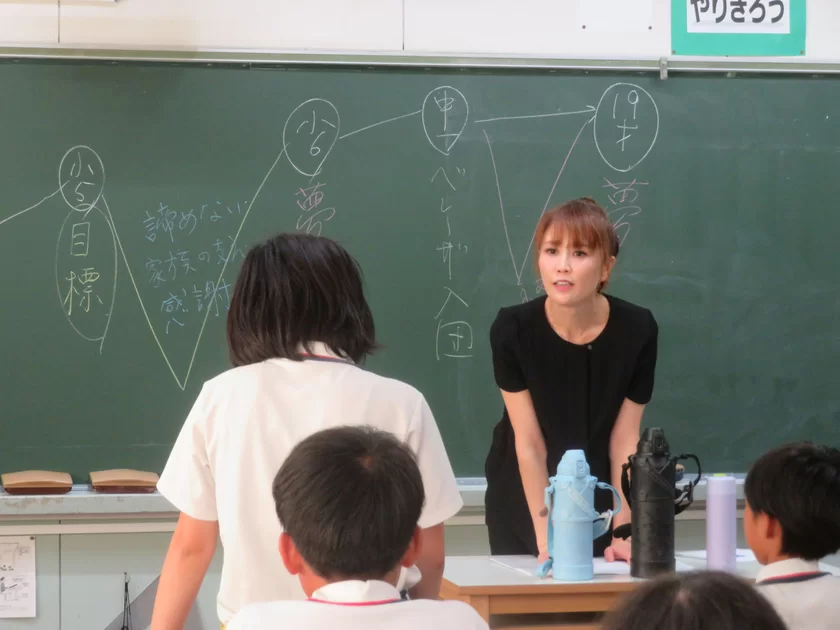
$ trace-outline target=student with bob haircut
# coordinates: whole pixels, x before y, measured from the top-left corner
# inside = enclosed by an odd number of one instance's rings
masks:
[[[487,483],[484,505],[492,555],[532,554],[546,560],[548,515],[543,493],[566,449],[584,449],[593,476],[620,489],[621,466],[636,449],[644,410],[653,393],[659,328],[650,310],[604,293],[619,251],[619,239],[605,211],[591,198],[574,199],[544,213],[536,228],[533,243],[536,266],[546,293],[526,303],[500,309],[490,331],[494,375],[504,403],[502,417],[496,426],[485,468]],[[595,541],[593,552],[610,561],[617,559],[630,560],[630,542],[605,535]],[[600,513],[613,507],[609,493],[598,492],[594,508]],[[614,527],[630,523],[630,513],[626,503],[613,521]]]
[[[281,234],[253,247],[246,255],[233,292],[227,323],[227,340],[233,368],[206,382],[184,423],[159,482],[158,489],[181,513],[164,563],[153,616],[152,630],[181,630],[220,538],[225,552],[216,609],[223,625],[238,611],[251,602],[305,597],[297,580],[286,571],[275,550],[281,529],[275,515],[271,489],[275,474],[293,447],[312,433],[335,426],[367,424],[391,433],[416,453],[427,500],[418,524],[424,531],[424,544],[415,562],[422,577],[410,592],[414,598],[437,597],[444,564],[443,523],[463,507],[456,481],[431,410],[422,394],[408,384],[363,370],[359,365],[377,347],[373,318],[365,298],[360,267],[346,250],[329,238],[299,234]]]
[[[647,582],[624,599],[616,610],[606,615],[601,630],[788,630],[773,608],[750,584],[735,576],[725,573],[704,571],[667,575]]]
[[[391,434],[367,427],[354,426],[329,429],[310,435],[296,446],[283,463],[272,486],[277,515],[283,530],[279,539],[279,554],[289,573],[297,576],[309,601],[277,601],[251,604],[236,614],[227,630],[270,630],[283,627],[298,630],[319,630],[327,628],[381,630],[487,630],[487,625],[473,608],[463,603],[422,600],[402,601],[396,587],[401,567],[412,566],[422,545],[422,530],[416,526],[424,503],[424,485],[412,451]]]
[[[748,544],[762,567],[756,579],[757,588],[774,606],[791,630],[827,630],[840,627],[840,578],[820,570],[819,560],[840,550],[840,450],[807,442],[784,445],[765,453],[750,468],[745,481],[744,533]]]

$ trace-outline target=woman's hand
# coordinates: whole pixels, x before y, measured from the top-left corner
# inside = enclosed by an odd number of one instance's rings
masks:
[[[614,538],[610,546],[604,550],[604,557],[607,562],[622,561],[630,562],[631,558],[631,545],[630,538],[624,540]]]
[[[513,393],[500,390],[514,431],[516,453],[523,487],[536,538],[539,558],[547,558],[547,542],[548,510],[545,504],[545,490],[549,483],[546,446],[528,390]]]

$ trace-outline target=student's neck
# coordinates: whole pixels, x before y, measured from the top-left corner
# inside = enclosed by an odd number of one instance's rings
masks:
[[[352,577],[354,576],[326,578],[315,574],[311,574],[307,577],[304,590],[307,592],[307,596],[311,596],[313,592],[331,584],[349,581],[382,581],[396,587],[398,583],[400,574],[400,569],[398,568],[383,576],[376,578]]]
[[[554,331],[564,339],[574,343],[587,343],[599,334],[605,324],[604,317],[604,311],[609,308],[605,298],[599,293],[584,303],[568,307],[559,305],[548,298],[546,302],[546,313],[550,324]]]
[[[771,564],[782,561],[796,559],[801,559],[797,556],[783,553],[777,554],[771,554],[767,560],[767,564]]]

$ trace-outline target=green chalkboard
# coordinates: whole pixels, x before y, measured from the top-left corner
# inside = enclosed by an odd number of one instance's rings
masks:
[[[478,476],[502,405],[492,377],[487,330],[499,307],[539,295],[529,253],[530,235],[543,208],[572,197],[591,194],[610,210],[624,243],[610,292],[653,309],[661,328],[656,392],[644,421],[664,426],[675,450],[697,452],[707,470],[744,470],[757,454],[779,441],[802,438],[836,441],[840,402],[833,387],[840,341],[835,261],[840,225],[834,211],[840,165],[839,81],[819,78],[617,75],[510,71],[249,67],[68,61],[0,63],[0,263],[3,273],[0,471],[41,468],[68,470],[80,482],[91,469],[129,467],[160,470],[202,382],[228,368],[223,327],[230,288],[248,244],[279,231],[320,231],[341,241],[363,265],[383,350],[368,363],[369,369],[410,382],[429,398],[458,476]]]

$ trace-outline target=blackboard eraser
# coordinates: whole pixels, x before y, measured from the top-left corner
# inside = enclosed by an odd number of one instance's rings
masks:
[[[0,481],[6,493],[14,495],[33,495],[64,494],[69,492],[72,488],[72,477],[67,473],[63,472],[35,470],[7,473],[0,475]]]
[[[114,469],[110,470],[96,471],[90,473],[91,487],[98,492],[121,493],[150,493],[155,491],[159,477],[156,473],[129,469]]]

